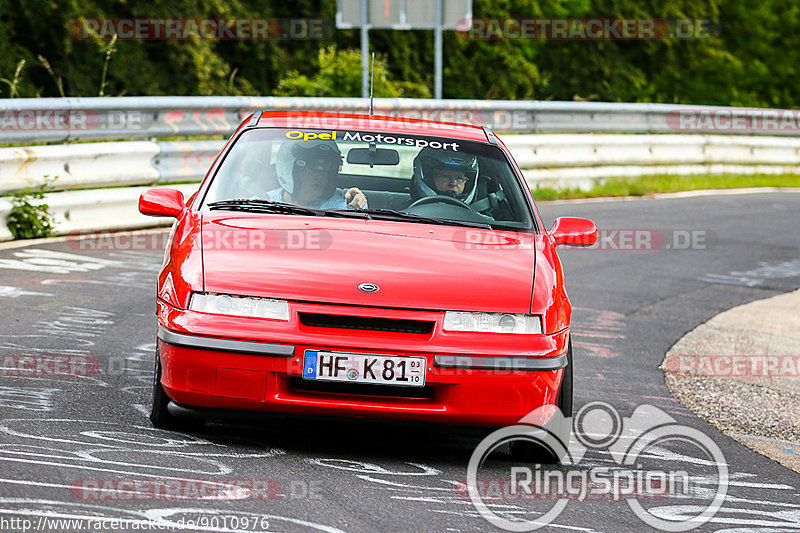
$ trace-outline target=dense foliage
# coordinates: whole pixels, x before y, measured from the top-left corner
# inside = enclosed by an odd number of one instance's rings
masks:
[[[49,237],[55,233],[55,224],[54,215],[45,200],[47,193],[53,190],[52,183],[58,178],[45,175],[43,184],[33,187],[26,187],[20,192],[11,196],[12,207],[7,217],[6,224],[14,239],[25,239]]]
[[[214,0],[128,1],[96,0],[0,0],[0,96],[96,96],[100,93],[107,57],[106,95],[264,95],[360,96],[359,30],[337,30],[333,27],[336,0]],[[714,38],[687,40],[592,41],[542,40],[467,40],[453,32],[444,32],[444,96],[450,98],[529,99],[632,101],[784,107],[797,106],[796,73],[800,66],[800,6],[793,0],[670,0],[663,2],[632,0],[473,0],[474,17],[559,18],[597,17],[714,19],[721,32]],[[108,40],[75,39],[69,32],[70,22],[80,18],[132,18],[323,18],[329,26],[328,38],[312,40],[118,40],[110,52]],[[377,96],[429,97],[433,83],[433,32],[372,30],[370,42],[377,55]]]

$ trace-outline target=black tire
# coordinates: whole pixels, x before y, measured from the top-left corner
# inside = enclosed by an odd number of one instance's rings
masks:
[[[572,347],[570,338],[567,353],[567,365],[564,370],[562,381],[557,400],[557,404],[567,422],[563,427],[556,427],[550,428],[560,441],[568,445],[570,436],[573,401],[573,362]],[[559,451],[553,450],[548,447],[534,442],[522,440],[517,440],[509,443],[512,459],[526,463],[541,464],[559,464],[564,455]]]
[[[573,352],[570,338],[568,342],[567,361],[567,366],[565,367],[561,386],[559,392],[558,405],[565,418],[569,418],[572,416],[573,404]]]
[[[193,420],[181,419],[176,417],[170,413],[167,407],[171,400],[164,391],[160,382],[161,378],[161,373],[160,354],[157,346],[155,354],[155,359],[153,389],[151,412],[149,417],[151,422],[156,428],[174,430],[183,430],[200,429],[203,424],[203,420]]]

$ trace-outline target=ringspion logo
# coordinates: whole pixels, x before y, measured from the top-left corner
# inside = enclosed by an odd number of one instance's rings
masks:
[[[496,430],[479,443],[469,461],[466,481],[456,486],[456,493],[463,498],[468,497],[481,516],[494,526],[507,531],[526,532],[543,528],[553,523],[567,506],[586,501],[624,501],[635,515],[648,526],[663,531],[689,531],[706,523],[714,517],[724,503],[729,483],[728,465],[718,445],[701,431],[678,423],[669,414],[652,405],[639,405],[630,416],[624,418],[609,404],[597,401],[583,406],[573,418],[565,418],[558,408],[551,405],[538,408],[519,420],[517,424]],[[510,467],[506,478],[480,477],[481,468],[495,450],[506,444],[527,446],[560,457],[561,465],[549,466],[533,459],[526,461],[536,467],[524,465]],[[512,502],[527,501],[537,506],[530,519],[511,519],[497,504],[507,500]],[[659,511],[665,499],[687,503],[685,512],[666,519]],[[675,453],[690,460],[678,464],[676,469],[667,468],[668,458]],[[605,454],[610,460],[583,462],[588,452]],[[714,479],[713,485],[700,485],[697,480]],[[686,471],[687,466],[703,472]],[[570,429],[576,439],[570,440]]]

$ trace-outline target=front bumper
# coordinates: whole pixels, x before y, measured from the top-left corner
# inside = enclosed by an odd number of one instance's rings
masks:
[[[293,304],[292,320],[288,323],[249,318],[223,317],[178,309],[158,300],[159,327],[158,342],[162,370],[161,383],[167,395],[178,404],[189,407],[253,411],[293,414],[349,416],[424,421],[439,423],[491,426],[511,425],[539,406],[556,403],[566,361],[568,329],[549,335],[516,336],[492,334],[449,334],[441,331],[441,313],[359,308],[313,304]],[[303,357],[306,350],[317,350],[425,357],[427,362],[426,387],[401,387],[307,380],[302,379]],[[353,315],[375,313],[383,315],[438,319],[431,334],[415,334],[306,327],[297,321],[297,311],[321,309]]]

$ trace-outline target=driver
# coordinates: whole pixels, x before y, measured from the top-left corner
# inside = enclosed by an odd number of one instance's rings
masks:
[[[414,201],[427,197],[439,195],[450,196],[468,204],[474,199],[478,172],[478,161],[476,155],[441,150],[427,147],[420,150],[413,163],[414,172],[411,182],[411,194]]]
[[[354,186],[343,192],[336,189],[336,180],[342,161],[341,153],[335,141],[317,140],[300,140],[296,141],[284,141],[278,151],[276,165],[277,176],[280,187],[268,192],[269,201],[284,202],[317,209],[355,209],[364,208],[368,202],[362,191]]]

